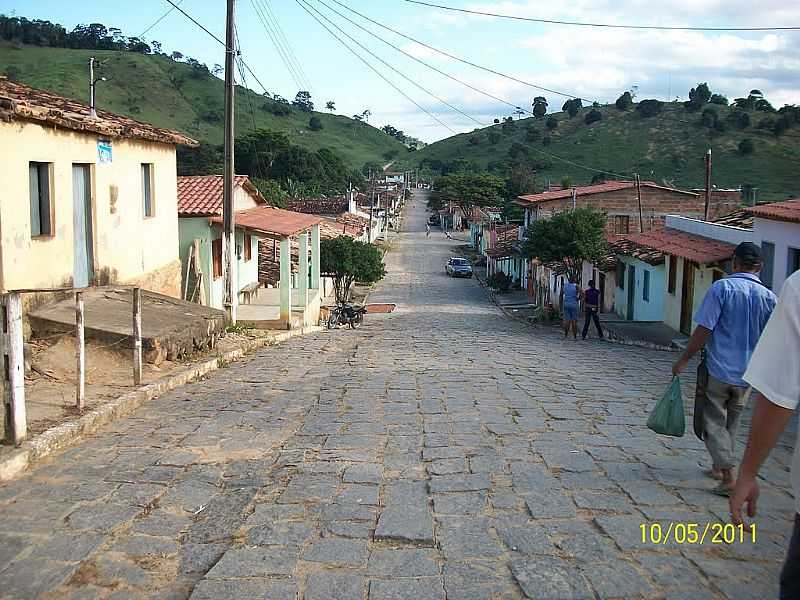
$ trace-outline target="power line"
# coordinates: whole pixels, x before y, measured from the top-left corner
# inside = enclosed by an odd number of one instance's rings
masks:
[[[348,11],[357,15],[369,22],[377,26],[439,54],[477,69],[482,70],[537,90],[543,91],[571,99],[578,99],[588,102],[592,102],[584,98],[579,95],[557,90],[532,83],[519,78],[473,62],[450,53],[435,47],[422,41],[383,24],[344,4],[338,0],[330,0]]]
[[[456,135],[457,132],[429,111],[423,107],[409,96],[365,59],[354,50],[345,42],[313,14],[306,6],[303,0],[294,0],[304,10],[333,37],[350,52],[396,91],[414,105],[429,116],[438,123]]]
[[[315,12],[333,27],[353,42],[368,54],[388,68],[393,70],[404,79],[422,91],[454,111],[469,119],[480,126],[486,126],[487,124],[480,121],[443,99],[418,83],[398,69],[384,60],[343,30],[310,4],[309,4]]]
[[[224,47],[225,47],[227,51],[232,52],[235,50],[228,48],[226,43],[216,35],[209,30],[188,13],[177,5],[173,0],[164,0],[167,2],[180,12],[187,18],[206,33],[214,39]]]
[[[175,10],[175,7],[170,7],[166,12],[162,14],[159,18],[143,31],[138,37],[141,39],[143,39],[145,35],[155,27],[162,21],[170,14]],[[179,0],[177,4],[180,5],[185,1],[183,0]]]
[[[741,32],[754,31],[785,31],[800,30],[800,26],[775,26],[753,27],[716,27],[636,25],[570,21],[517,16],[513,15],[473,10],[443,5],[417,0],[403,0],[408,3],[450,11],[476,15],[520,21],[557,25],[618,29],[649,30],[684,31],[715,31],[722,32],[737,31]]]
[[[276,50],[282,62],[289,73],[295,84],[299,88],[303,88],[303,83],[299,74],[289,59],[278,39],[276,34],[273,30],[271,24],[267,19],[262,9],[256,0],[251,0],[251,4],[256,13],[258,18]]]
[[[294,51],[294,49],[286,35],[279,21],[275,12],[272,8],[269,0],[260,0],[263,6],[266,8],[267,14],[272,20],[274,27],[277,32],[279,38],[283,43],[289,57],[294,64],[304,82],[306,89],[312,91],[313,86],[302,65]]]
[[[441,75],[487,97],[507,105],[515,109],[522,110],[527,113],[532,114],[532,112],[522,108],[511,102],[480,89],[462,80],[457,78],[442,70],[416,57],[356,22],[329,5],[323,0],[317,0],[329,10],[363,31],[374,37],[385,44],[404,55]]]

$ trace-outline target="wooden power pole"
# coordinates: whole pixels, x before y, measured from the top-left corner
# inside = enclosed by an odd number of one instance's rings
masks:
[[[705,180],[705,197],[704,216],[704,220],[708,221],[710,217],[711,201],[711,192],[712,194],[711,185],[712,161],[712,152],[709,147],[705,156],[706,175]]]
[[[224,283],[224,302],[229,320],[232,325],[236,323],[236,306],[238,298],[234,283],[236,259],[235,252],[235,222],[233,197],[234,193],[234,88],[235,84],[234,73],[236,53],[234,28],[235,24],[235,0],[227,0],[225,76],[225,105],[224,162],[223,217],[223,261]]]
[[[639,232],[644,233],[643,214],[641,194],[640,175],[636,172],[635,178],[637,198],[639,217]]]

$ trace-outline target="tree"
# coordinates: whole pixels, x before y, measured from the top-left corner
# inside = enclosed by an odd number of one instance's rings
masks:
[[[684,104],[688,110],[699,110],[704,105],[708,103],[712,95],[707,83],[699,83],[696,88],[691,88],[689,92],[689,101]]]
[[[306,91],[298,91],[292,104],[292,105],[305,112],[310,112],[314,110],[314,105],[312,101],[310,92]]]
[[[712,104],[726,106],[729,104],[728,98],[723,95],[715,93],[711,95],[709,102]]]
[[[494,118],[493,121],[494,124],[498,124],[500,123],[500,119],[498,118]]]
[[[744,129],[750,126],[751,120],[749,113],[738,109],[734,109],[728,114],[727,120],[731,123],[736,127],[740,129]]]
[[[378,281],[386,274],[380,251],[371,244],[354,240],[348,236],[343,235],[332,239],[322,239],[320,245],[320,267],[323,275],[333,278],[336,300],[340,304],[347,301],[350,288],[355,281],[369,285]]]
[[[481,139],[479,135],[473,135],[468,138],[468,140],[469,144],[475,146],[480,145]]]
[[[593,262],[601,258],[606,248],[605,233],[606,218],[604,214],[589,208],[579,208],[572,211],[557,214],[548,219],[538,219],[528,227],[525,241],[522,247],[522,255],[529,259],[536,258],[544,263],[556,262],[563,265],[568,276],[573,277],[580,282],[583,261]]]
[[[501,127],[502,133],[509,134],[516,130],[516,124],[513,119],[513,117],[509,116],[503,120]]]
[[[547,118],[546,123],[546,127],[550,130],[554,130],[558,128],[558,120],[554,117],[551,116]]]
[[[595,108],[586,114],[584,119],[587,126],[595,122],[602,120],[603,117],[601,112]]]
[[[528,127],[526,131],[526,138],[525,138],[527,142],[534,142],[538,141],[541,137],[541,132],[537,129],[532,127]]]
[[[333,101],[327,101],[326,104],[326,110],[327,110],[332,113],[335,109],[335,102]]]
[[[370,118],[372,114],[370,110],[366,109],[362,112],[362,116],[363,120],[369,123],[369,118]]]
[[[636,109],[642,117],[650,117],[658,115],[663,110],[663,102],[655,99],[646,99],[639,102]]]
[[[278,181],[271,179],[260,179],[256,178],[251,180],[254,185],[266,200],[273,206],[280,208],[286,208],[287,193],[282,188]]]
[[[442,176],[436,180],[435,187],[443,203],[451,202],[458,206],[465,214],[469,214],[474,206],[492,206],[499,203],[505,188],[504,180],[494,175],[478,172],[462,172]]]
[[[501,133],[494,129],[490,129],[488,136],[489,142],[493,145],[497,144],[501,139],[502,138]]]
[[[744,155],[748,155],[754,153],[755,147],[753,141],[749,138],[744,138],[739,142],[738,146],[738,150],[740,154]]]
[[[546,114],[548,105],[547,101],[544,97],[540,96],[534,98],[532,106],[533,110],[532,110],[534,117],[538,118],[542,118]]]
[[[319,131],[323,129],[323,125],[321,120],[316,116],[312,116],[309,121],[308,127],[312,131]]]
[[[570,177],[568,176],[564,176],[561,180],[560,184],[562,189],[570,189],[572,186],[572,181]]]
[[[213,68],[211,70],[212,75],[219,77],[220,76],[224,73],[224,68],[219,64],[214,64]]]
[[[575,99],[570,99],[565,102],[561,109],[569,114],[570,118],[574,118],[582,107],[582,100],[579,98],[573,98]]]
[[[630,91],[626,91],[616,100],[615,105],[618,110],[625,111],[630,110],[633,106],[633,99],[632,95]]]
[[[707,108],[702,111],[701,117],[701,125],[706,127],[713,128],[718,120],[718,116],[717,111],[711,108]]]

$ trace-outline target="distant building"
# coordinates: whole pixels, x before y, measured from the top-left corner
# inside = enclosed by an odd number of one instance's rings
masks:
[[[88,105],[0,78],[0,171],[4,196],[0,206],[0,289],[79,287],[101,284],[134,284],[176,297],[180,295],[181,270],[179,257],[176,170],[176,144],[195,146],[196,141],[180,133],[159,128],[102,110],[93,118]]]

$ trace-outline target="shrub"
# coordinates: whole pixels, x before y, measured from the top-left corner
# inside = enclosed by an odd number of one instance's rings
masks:
[[[640,113],[642,117],[650,117],[658,115],[662,111],[664,103],[661,101],[654,99],[645,99],[639,103],[636,110]]]
[[[586,125],[589,125],[595,122],[602,120],[602,114],[598,109],[593,109],[587,113],[584,119]]]
[[[630,110],[633,106],[633,99],[631,93],[628,91],[626,91],[616,100],[615,105],[618,110],[625,111]]]
[[[271,101],[267,101],[262,107],[263,110],[267,112],[276,116],[288,116],[293,112],[291,107],[287,104]]]
[[[493,129],[489,132],[488,136],[489,142],[494,145],[498,143],[502,137],[500,133],[494,129]]]
[[[709,102],[712,104],[726,106],[729,104],[728,98],[723,95],[715,93],[711,95]]]
[[[542,139],[542,145],[544,146],[548,146],[550,145],[552,141],[550,136],[549,135],[545,135]]]
[[[312,131],[319,131],[323,129],[323,125],[320,119],[316,116],[312,116],[309,121],[308,127]]]
[[[468,138],[469,145],[470,144],[475,146],[479,145],[481,141],[480,136],[476,135],[473,135]]]
[[[527,142],[535,142],[540,140],[541,136],[541,132],[537,129],[533,128],[529,128],[526,132],[526,138],[525,138]]]
[[[491,288],[501,293],[509,291],[513,282],[512,281],[511,277],[502,272],[498,271],[491,275],[487,280],[487,284]]]
[[[557,129],[558,125],[558,120],[552,116],[547,118],[546,122],[546,126],[549,130],[553,130]]]
[[[710,128],[714,127],[718,119],[717,111],[711,108],[707,108],[703,110],[700,121],[702,126],[708,127]]]
[[[755,149],[754,144],[752,140],[748,138],[744,138],[739,142],[738,147],[739,153],[743,155],[748,155],[753,153]]]

